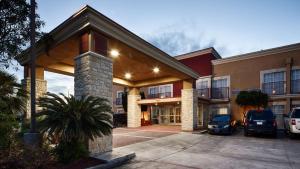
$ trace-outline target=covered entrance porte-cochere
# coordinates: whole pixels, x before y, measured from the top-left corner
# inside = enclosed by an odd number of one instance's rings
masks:
[[[147,42],[89,6],[85,6],[53,30],[44,38],[38,41],[36,45],[36,81],[38,97],[46,93],[46,83],[44,79],[44,71],[54,72],[67,75],[74,76],[74,88],[75,96],[78,100],[84,96],[89,95],[106,98],[112,106],[112,87],[114,83],[128,88],[127,107],[127,121],[128,127],[141,127],[141,105],[138,101],[142,101],[140,94],[140,88],[150,86],[181,81],[183,83],[182,98],[171,98],[177,101],[181,101],[181,119],[184,118],[186,123],[182,123],[182,130],[193,130],[195,126],[196,102],[196,93],[194,84],[199,75],[167,54]],[[112,135],[108,135],[91,140],[88,143],[89,150],[94,154],[112,150]],[[17,57],[18,62],[24,67],[24,85],[28,85],[31,79],[29,67],[30,62],[29,49],[21,55]],[[168,120],[176,122],[176,115]]]

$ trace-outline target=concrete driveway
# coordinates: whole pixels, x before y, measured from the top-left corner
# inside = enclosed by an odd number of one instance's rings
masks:
[[[136,158],[128,164],[124,165],[119,169],[142,168],[151,169],[155,168],[162,169],[175,168],[173,169],[188,168],[215,169],[263,169],[300,169],[300,140],[291,140],[281,136],[277,139],[260,137],[244,137],[241,132],[233,136],[220,136],[205,134],[180,133],[130,145],[114,149],[114,151],[125,152],[132,151],[136,153]]]
[[[137,128],[117,128],[113,129],[113,146],[114,148],[128,145],[140,142],[147,141],[154,139],[171,135],[176,134],[180,132],[181,128],[180,126],[172,126],[156,125],[153,125],[149,126],[145,126]]]

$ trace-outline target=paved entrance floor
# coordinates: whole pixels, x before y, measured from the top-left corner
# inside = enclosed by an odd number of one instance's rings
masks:
[[[219,136],[206,134],[200,135],[201,134],[184,133],[180,133],[130,145],[114,149],[114,151],[125,152],[132,151],[136,153],[136,158],[129,163],[119,168],[120,169],[138,169],[136,168],[151,169],[155,168],[162,169],[167,169],[171,168],[178,169],[188,168],[213,169],[273,169],[300,169],[300,139],[292,140],[282,137],[276,139],[260,137],[244,137],[242,132],[233,136]]]
[[[181,129],[181,126],[170,126],[156,125],[152,125],[150,126],[145,126],[137,128],[117,128],[113,129],[113,146],[114,148],[123,146],[140,142],[151,140],[157,138],[163,137],[179,133]]]

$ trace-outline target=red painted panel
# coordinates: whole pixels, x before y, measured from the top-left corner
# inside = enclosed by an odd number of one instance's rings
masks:
[[[88,33],[85,33],[81,35],[80,40],[80,44],[79,48],[80,54],[87,52],[89,49],[89,41],[88,43],[89,36],[88,38]]]
[[[174,82],[173,85],[173,97],[181,97],[181,91],[183,87],[183,85],[182,81],[177,81],[179,82]]]
[[[211,60],[213,60],[215,59],[213,55],[209,53],[210,54],[206,54],[194,57],[183,59],[178,61],[189,67],[196,72],[202,76],[207,76],[212,74],[212,65]]]
[[[104,36],[100,34],[96,33],[94,34],[95,44],[95,52],[105,56],[107,56],[107,38]]]

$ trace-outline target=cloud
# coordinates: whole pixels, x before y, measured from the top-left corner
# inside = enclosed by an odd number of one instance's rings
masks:
[[[158,48],[162,50],[172,56],[174,56],[194,51],[204,49],[210,47],[215,47],[220,54],[226,53],[227,49],[223,46],[218,44],[215,38],[205,36],[205,33],[197,31],[199,30],[195,24],[191,23],[185,23],[187,24],[174,24],[169,26],[163,27],[151,34],[141,35],[143,37],[149,42]],[[180,25],[185,25],[181,27]]]
[[[57,93],[62,93],[66,95],[70,94],[74,94],[74,77],[50,72],[45,72],[45,80],[47,80],[47,84],[48,86],[47,88],[48,92]]]

